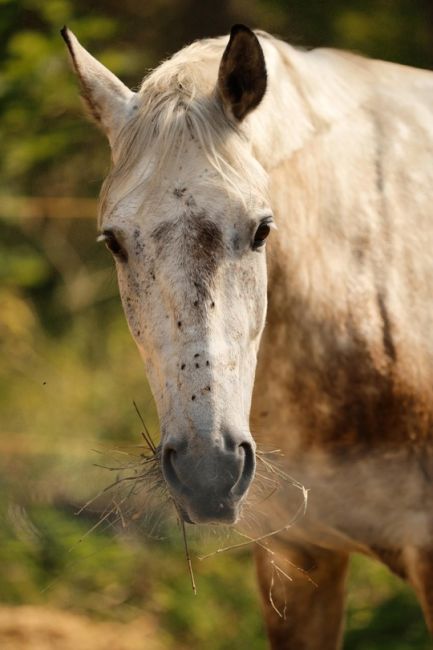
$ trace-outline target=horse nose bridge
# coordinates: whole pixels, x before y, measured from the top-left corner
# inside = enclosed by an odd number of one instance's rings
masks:
[[[224,402],[224,413],[230,412],[230,417],[236,421],[241,399],[241,385],[239,377],[236,372],[238,356],[226,343],[220,345],[219,340],[210,340],[206,337],[180,340],[173,346],[165,357],[165,362],[163,372],[165,379],[165,387],[168,392],[171,413],[166,414],[168,418],[179,412],[186,413],[189,420],[199,423],[203,428],[216,430],[221,420],[221,407]]]
[[[216,315],[213,309],[209,309],[199,317],[192,308],[185,313],[177,315],[174,324],[173,348],[185,364],[199,354],[202,360],[206,360],[215,367],[221,362],[225,363],[227,358],[236,354],[238,346],[236,338],[227,337],[227,332],[225,328],[225,322],[221,315]]]
[[[211,370],[219,366],[221,360],[225,360],[228,354],[228,347],[225,342],[221,343],[216,336],[211,338],[211,333],[206,332],[206,336],[180,339],[178,346],[176,349],[176,354],[183,368],[181,369],[198,369],[198,368]]]

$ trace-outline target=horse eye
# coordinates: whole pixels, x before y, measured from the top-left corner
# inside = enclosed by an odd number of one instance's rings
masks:
[[[103,233],[103,240],[106,246],[114,256],[123,262],[126,262],[128,258],[127,254],[125,250],[119,242],[116,236],[113,231],[109,230],[105,230]]]
[[[255,234],[253,244],[253,249],[256,250],[260,249],[265,243],[265,241],[269,234],[271,229],[269,221],[263,221],[258,227]]]

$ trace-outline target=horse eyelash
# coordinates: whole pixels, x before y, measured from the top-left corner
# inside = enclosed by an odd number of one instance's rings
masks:
[[[128,255],[126,251],[118,240],[115,234],[110,230],[105,230],[99,234],[96,240],[98,242],[103,242],[110,251],[114,257],[122,262],[128,262]]]
[[[260,220],[259,225],[262,224],[267,224],[271,229],[276,230],[279,228],[277,226],[272,215],[267,215]]]

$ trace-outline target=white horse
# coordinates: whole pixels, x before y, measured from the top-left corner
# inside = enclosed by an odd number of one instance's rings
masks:
[[[289,564],[309,572],[310,581],[295,571],[293,583],[273,582],[274,556],[258,545],[257,560],[265,616],[273,649],[335,650],[341,642],[345,580],[349,553],[356,551],[377,557],[414,586],[429,625],[433,627],[432,458],[433,396],[433,215],[433,73],[328,50],[300,51],[266,34],[237,25],[228,38],[201,41],[183,49],[149,75],[134,94],[80,45],[70,30],[63,31],[88,107],[110,140],[113,165],[101,194],[100,235],[114,255],[124,309],[131,331],[144,360],[161,423],[161,467],[167,486],[186,522],[236,522],[255,472],[255,443],[250,432],[250,414],[259,438],[283,449],[287,470],[310,489],[308,513],[296,526],[275,536],[274,546]],[[294,508],[289,488],[273,509],[277,521],[287,521]],[[257,356],[266,319],[254,389]]]

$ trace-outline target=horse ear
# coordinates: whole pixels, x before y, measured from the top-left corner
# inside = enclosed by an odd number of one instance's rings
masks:
[[[132,109],[132,99],[135,94],[124,85],[117,77],[98,61],[81,45],[76,36],[65,26],[60,32],[66,43],[70,54],[73,67],[80,83],[82,96],[87,107],[95,120],[106,134],[112,146],[120,130],[126,121]]]
[[[225,108],[240,122],[248,113],[258,106],[265,94],[267,82],[267,74],[263,51],[257,37],[248,27],[239,24],[232,27],[229,42],[223,54],[219,69],[218,82],[218,88]]]

